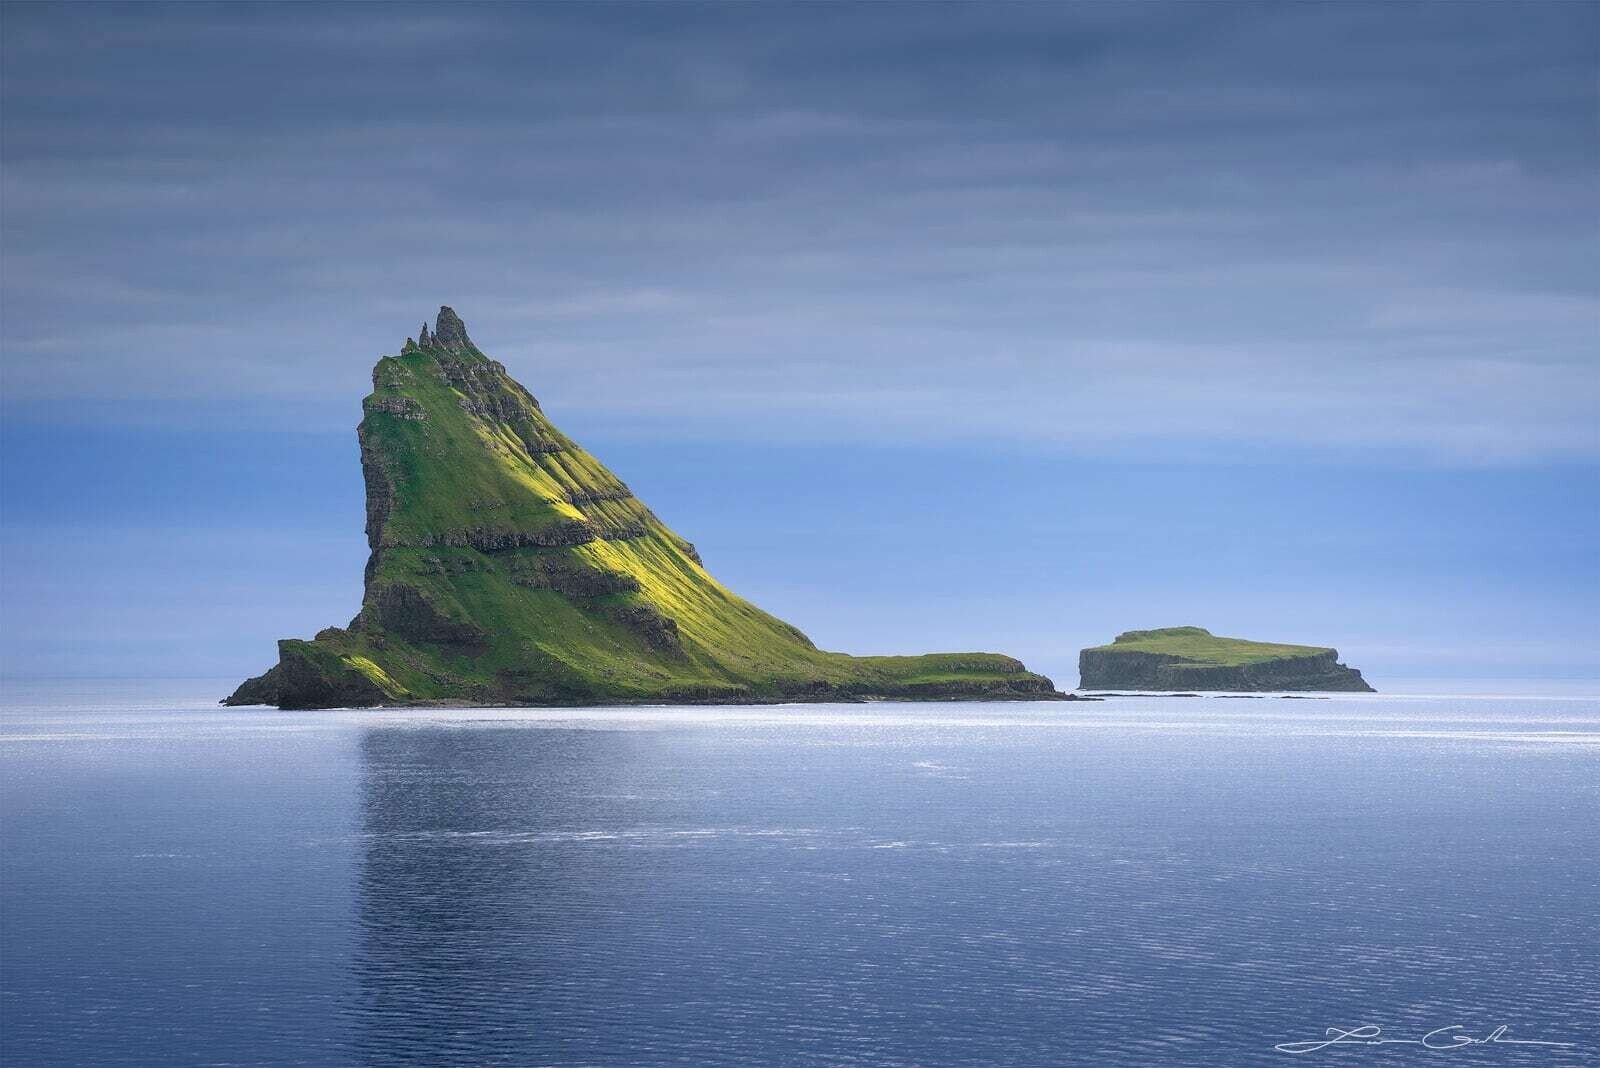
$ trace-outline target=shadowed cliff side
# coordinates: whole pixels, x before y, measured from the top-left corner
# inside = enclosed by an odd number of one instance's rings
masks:
[[[611,472],[552,425],[533,396],[473,344],[460,317],[444,306],[434,326],[376,365],[358,433],[366,494],[366,532],[370,549],[362,608],[347,628],[328,628],[309,640],[281,640],[277,666],[239,686],[225,704],[275,704],[288,708],[453,703],[500,704],[905,699],[1060,699],[1050,680],[997,653],[964,653],[862,658],[818,650],[800,631],[731,593],[707,572],[693,546],[668,528]]]
[[[1109,645],[1086,649],[1080,652],[1080,688],[1087,689],[1168,691],[1319,691],[1374,692],[1358,671],[1339,663],[1337,649],[1258,642],[1219,637],[1198,626],[1124,632]]]

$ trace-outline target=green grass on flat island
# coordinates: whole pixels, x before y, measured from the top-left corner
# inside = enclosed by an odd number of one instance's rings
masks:
[[[1114,652],[1133,651],[1172,655],[1195,661],[1224,666],[1240,666],[1271,661],[1326,655],[1334,650],[1324,647],[1262,642],[1216,636],[1201,627],[1176,627],[1152,630],[1130,631],[1118,636],[1112,644],[1096,647],[1094,651]]]

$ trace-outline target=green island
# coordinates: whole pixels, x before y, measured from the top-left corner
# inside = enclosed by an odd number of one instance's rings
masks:
[[[370,550],[361,609],[348,626],[278,643],[277,665],[240,685],[224,703],[304,708],[392,705],[547,705],[660,702],[703,703],[897,699],[1031,700],[1068,698],[1013,657],[984,652],[858,657],[817,649],[801,631],[737,596],[709,575],[693,545],[669,529],[605,466],[554,427],[532,395],[472,343],[459,316],[443,306],[433,327],[377,363],[358,434],[366,492],[366,532]]]
[[[1168,691],[1269,691],[1276,692],[1319,691],[1374,692],[1357,670],[1339,663],[1337,650],[1332,648],[1252,641],[1215,636],[1202,627],[1189,626],[1127,632],[1117,636],[1111,644],[1085,649],[1079,655],[1081,689]]]

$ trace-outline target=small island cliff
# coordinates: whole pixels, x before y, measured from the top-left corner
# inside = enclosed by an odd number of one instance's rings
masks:
[[[455,311],[442,306],[434,325],[376,364],[358,435],[366,493],[366,534],[370,550],[361,609],[348,626],[278,643],[277,665],[240,685],[224,704],[272,704],[287,708],[451,704],[539,705],[659,702],[700,703],[896,699],[1036,700],[1069,698],[1014,658],[989,652],[857,657],[817,649],[800,630],[741,599],[709,574],[692,544],[668,528],[608,469],[555,427],[532,395],[476,347]]]
[[[1343,665],[1335,648],[1260,642],[1214,636],[1203,628],[1190,626],[1125,632],[1109,644],[1080,651],[1080,689],[1163,691],[1305,692],[1310,691],[1375,692],[1357,670]]]

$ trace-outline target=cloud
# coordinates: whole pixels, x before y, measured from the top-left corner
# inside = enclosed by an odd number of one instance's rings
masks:
[[[1258,6],[613,7],[305,8],[292,20],[259,8],[18,9],[4,39],[3,199],[6,405],[55,412],[80,401],[183,420],[205,406],[289,422],[347,418],[370,365],[443,301],[459,307],[482,343],[543,397],[596,419],[710,436],[994,438],[1098,449],[1263,443],[1482,462],[1520,462],[1600,453],[1600,257],[1596,253],[1595,11],[1579,6]]]

